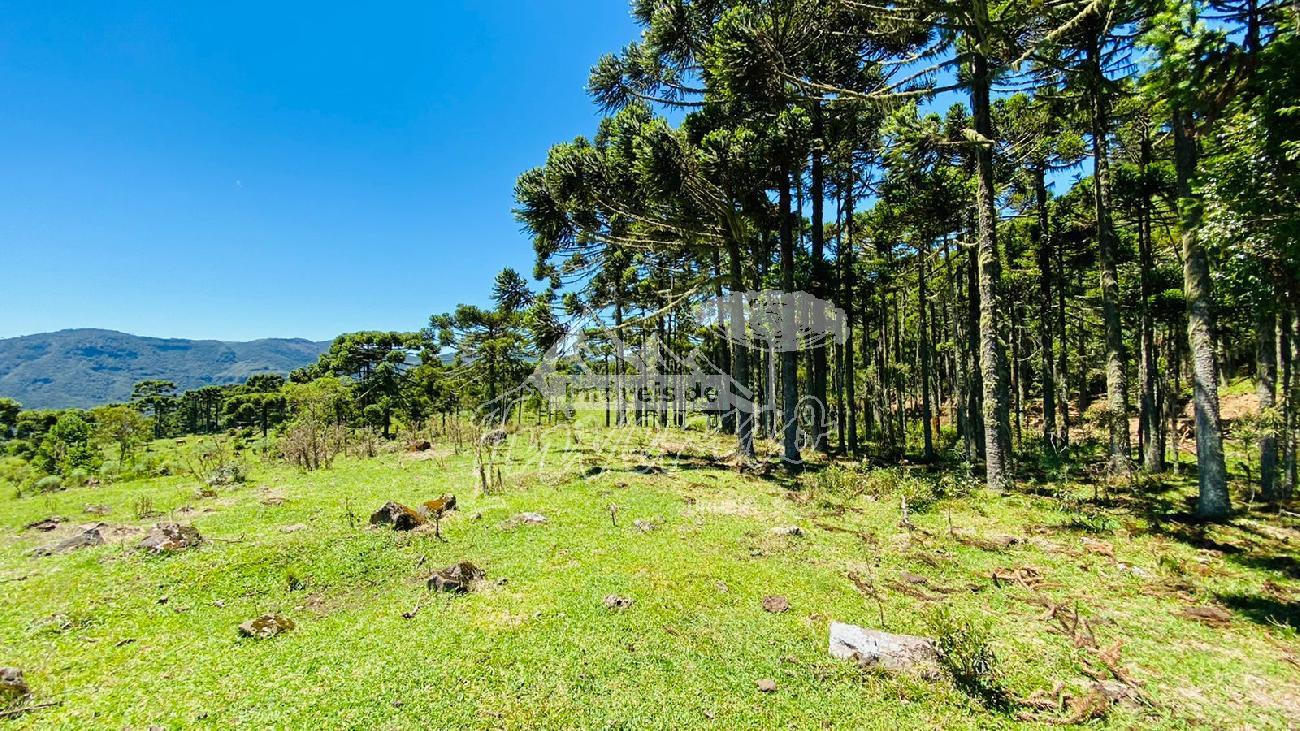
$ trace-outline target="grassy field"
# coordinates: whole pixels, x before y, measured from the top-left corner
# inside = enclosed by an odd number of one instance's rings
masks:
[[[177,476],[21,498],[0,496],[0,664],[24,668],[37,710],[0,721],[0,728],[766,728],[1015,727],[1073,720],[1108,727],[1295,728],[1300,721],[1298,520],[1293,516],[1244,517],[1208,529],[1177,519],[1192,486],[1179,481],[1110,488],[1086,483],[1029,482],[1007,497],[988,495],[972,480],[908,470],[816,465],[797,478],[739,474],[708,455],[726,447],[704,436],[636,431],[631,449],[602,450],[602,430],[540,435],[525,430],[510,437],[516,458],[543,443],[547,460],[502,459],[500,488],[481,495],[471,454],[439,445],[430,451],[341,459],[332,470],[309,474],[255,459],[248,482],[204,496],[196,479]],[[887,674],[827,655],[830,621],[931,636],[945,630],[995,657],[974,684]],[[367,526],[368,515],[389,499],[413,505],[452,492],[460,506],[433,531],[400,532]],[[206,539],[200,548],[153,557],[135,548],[145,529],[160,520],[194,524]],[[45,558],[30,551],[97,519],[110,525],[120,541]],[[484,569],[488,577],[467,595],[438,594],[425,587],[431,572],[465,559]],[[295,621],[295,630],[264,641],[240,637],[240,622],[275,611]],[[1131,698],[1096,710],[1079,705],[1094,680],[1126,678]],[[55,514],[69,518],[55,533],[24,530],[24,525]],[[1056,689],[1077,699],[1060,710],[1036,702]],[[761,604],[765,595],[785,596],[790,610],[771,614]],[[611,611],[601,600],[612,593],[632,599],[630,608]],[[535,526],[510,519],[527,510],[548,520]],[[103,517],[82,513],[88,503],[109,506]],[[794,525],[803,535],[781,535],[772,529]],[[759,692],[760,679],[775,680],[775,692]],[[1001,688],[1010,704],[991,702]]]

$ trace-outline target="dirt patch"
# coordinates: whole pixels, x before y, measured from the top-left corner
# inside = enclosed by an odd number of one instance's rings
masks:
[[[1252,675],[1246,675],[1244,679],[1244,691],[1250,706],[1277,710],[1288,719],[1300,719],[1300,685],[1262,678]]]
[[[258,639],[268,639],[277,635],[294,629],[295,625],[292,620],[277,614],[266,614],[241,624],[238,629],[243,636]]]
[[[124,525],[113,525],[100,522],[98,523],[77,524],[61,523],[53,530],[46,532],[44,537],[52,541],[35,550],[42,551],[65,541],[84,541],[80,547],[92,545],[125,543],[139,536],[145,530],[139,527]],[[87,532],[95,532],[99,536],[86,536]]]
[[[749,501],[732,498],[722,498],[710,500],[699,500],[694,507],[695,511],[716,515],[721,515],[750,518],[761,518],[766,517],[768,513]]]
[[[409,452],[404,452],[402,456],[404,460],[416,462],[431,461],[440,462],[453,454],[453,450],[445,447],[436,447],[431,449]]]
[[[1222,608],[1213,605],[1188,607],[1182,610],[1180,614],[1184,617],[1212,627],[1227,627],[1231,622],[1231,614]]]

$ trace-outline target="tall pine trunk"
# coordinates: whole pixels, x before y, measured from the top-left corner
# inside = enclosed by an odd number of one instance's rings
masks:
[[[845,269],[843,283],[846,318],[846,336],[844,348],[845,370],[844,378],[848,409],[847,419],[848,439],[848,454],[855,458],[859,455],[857,408],[855,385],[854,333],[856,304],[855,293],[854,220],[854,179],[852,170],[850,170],[846,187],[844,234],[845,260]]]
[[[1194,120],[1189,112],[1175,109],[1173,123],[1176,178],[1184,264],[1184,289],[1188,314],[1188,343],[1191,357],[1197,452],[1199,495],[1196,514],[1205,519],[1220,519],[1229,516],[1231,506],[1222,440],[1215,349],[1215,323],[1212,309],[1211,282],[1208,257],[1199,236],[1203,212],[1201,201],[1193,194],[1192,183],[1196,173],[1197,156]]]
[[[782,459],[789,466],[798,465],[801,461],[797,440],[797,349],[792,342],[787,342],[781,351],[782,442],[783,446]],[[794,240],[792,226],[791,174],[787,169],[782,176],[779,195],[780,231],[780,262],[782,289],[787,295],[794,295]],[[781,326],[785,335],[794,333],[794,310],[788,301],[782,309],[783,319]]]
[[[1286,476],[1283,488],[1283,501],[1289,501],[1293,495],[1297,484],[1300,444],[1297,443],[1297,427],[1300,423],[1300,375],[1295,371],[1300,363],[1300,314],[1295,305],[1297,299],[1293,285],[1286,335],[1283,339],[1282,351],[1284,355],[1282,360],[1284,397],[1286,406],[1285,415],[1287,449],[1286,454]]]
[[[972,61],[971,91],[975,130],[979,138],[976,148],[978,183],[977,207],[980,316],[980,363],[983,380],[983,409],[987,486],[995,492],[1005,492],[1012,485],[1008,379],[1008,366],[1005,345],[1001,339],[1000,322],[1005,313],[1002,301],[1001,264],[997,246],[996,229],[997,214],[992,153],[993,130],[990,103],[991,74],[983,48],[985,39],[976,37]],[[988,25],[987,7],[977,3],[986,16],[977,20],[976,27],[982,29]]]
[[[1067,280],[1065,274],[1063,247],[1057,242],[1054,253],[1056,262],[1056,295],[1057,299],[1056,320],[1058,343],[1057,367],[1056,371],[1057,389],[1060,396],[1058,414],[1060,425],[1058,444],[1063,450],[1070,445],[1069,359],[1070,343],[1068,338],[1067,321]]]
[[[922,405],[923,459],[928,462],[934,460],[934,437],[932,432],[931,355],[931,328],[926,266],[928,255],[927,247],[920,247],[918,251],[918,288],[918,352],[920,363]]]
[[[729,310],[728,334],[734,350],[731,359],[732,393],[728,407],[734,417],[737,440],[737,451],[739,458],[747,460],[753,459],[755,454],[753,436],[753,394],[749,391],[749,362],[743,296],[745,289],[741,251],[738,242],[733,239],[728,242],[729,267],[732,294]]]
[[[1056,364],[1054,352],[1053,313],[1053,296],[1052,285],[1054,281],[1051,231],[1049,227],[1048,200],[1044,167],[1038,166],[1034,172],[1035,201],[1037,224],[1034,230],[1039,278],[1039,330],[1041,357],[1041,382],[1043,405],[1043,443],[1051,449],[1057,449],[1057,423]]]
[[[827,294],[827,271],[824,253],[824,200],[825,188],[822,146],[822,114],[820,105],[814,105],[812,119],[811,186],[810,195],[812,199],[811,242],[812,295],[824,301]],[[827,343],[812,348],[812,387],[813,449],[824,454],[829,452],[826,412],[828,402]]]
[[[1152,473],[1164,472],[1164,443],[1158,395],[1158,362],[1154,333],[1152,274],[1155,266],[1153,249],[1150,195],[1147,180],[1148,165],[1151,152],[1151,143],[1144,130],[1140,146],[1139,175],[1141,187],[1138,216],[1138,235],[1141,302],[1140,333],[1140,376],[1142,380],[1139,417],[1142,447],[1142,463],[1145,470]]]
[[[1109,421],[1110,465],[1113,472],[1123,474],[1131,470],[1131,438],[1128,415],[1126,360],[1119,308],[1119,287],[1116,262],[1116,245],[1110,209],[1108,134],[1109,124],[1104,76],[1100,64],[1100,39],[1098,34],[1088,49],[1090,121],[1094,165],[1093,194],[1099,254],[1103,323],[1105,332],[1107,401]]]
[[[715,305],[720,319],[724,316],[722,310],[724,299],[720,252],[715,247],[712,251],[713,264]],[[731,347],[726,338],[722,338],[718,347],[719,365],[721,371],[729,375],[733,373],[732,366]],[[734,410],[726,409],[720,416],[721,427],[724,432],[734,434],[736,425]]]
[[[1274,411],[1276,404],[1277,349],[1277,316],[1271,305],[1265,304],[1260,307],[1257,323],[1257,365],[1256,392],[1258,399],[1259,416],[1262,421],[1258,445],[1260,456],[1260,485],[1262,498],[1271,504],[1277,503],[1281,495],[1277,479],[1278,445],[1277,433],[1273,425]]]
[[[985,456],[985,423],[983,407],[984,380],[980,366],[980,316],[982,312],[979,283],[979,249],[973,246],[968,248],[968,259],[966,265],[967,284],[966,289],[968,306],[967,311],[966,344],[968,371],[968,379],[966,389],[966,407],[969,443],[966,456],[973,462]]]

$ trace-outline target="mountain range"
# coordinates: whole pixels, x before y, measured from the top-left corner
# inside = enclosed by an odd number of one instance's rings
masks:
[[[154,378],[173,381],[181,391],[208,385],[240,383],[253,374],[268,372],[285,373],[314,362],[329,346],[329,342],[275,338],[241,342],[143,337],[110,330],[96,329],[71,329],[0,340],[0,397],[16,398],[26,409],[86,407],[129,400],[134,383]]]

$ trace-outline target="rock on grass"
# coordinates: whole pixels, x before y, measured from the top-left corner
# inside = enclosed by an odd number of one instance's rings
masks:
[[[603,603],[606,608],[615,611],[621,611],[631,607],[634,601],[630,598],[615,594],[611,594],[604,596]]]
[[[24,530],[34,530],[42,532],[51,532],[58,528],[59,525],[67,521],[65,517],[55,515],[47,518],[29,523],[24,526]]]
[[[413,509],[394,501],[389,501],[371,515],[369,521],[370,525],[390,525],[395,531],[410,531],[426,522],[425,518]]]
[[[485,578],[485,572],[468,561],[461,561],[435,573],[428,579],[428,587],[437,591],[453,593],[466,593],[471,590],[473,582]]]
[[[291,620],[278,614],[266,614],[239,625],[239,631],[243,636],[259,639],[267,639],[282,633],[295,629],[295,623]]]
[[[203,540],[197,529],[190,525],[185,525],[170,523],[155,525],[139,545],[140,548],[156,554],[176,552],[195,547],[201,544]]]
[[[829,634],[829,652],[833,657],[854,660],[865,667],[879,667],[890,671],[911,673],[927,677],[937,675],[939,669],[937,652],[932,639],[914,636],[893,634],[838,622],[832,622]]]
[[[12,667],[0,667],[0,709],[15,705],[27,697],[30,691],[21,669]]]
[[[73,535],[60,541],[33,550],[31,555],[41,557],[54,555],[88,547],[103,545],[105,541],[100,529],[103,525],[97,524],[82,529]]]

